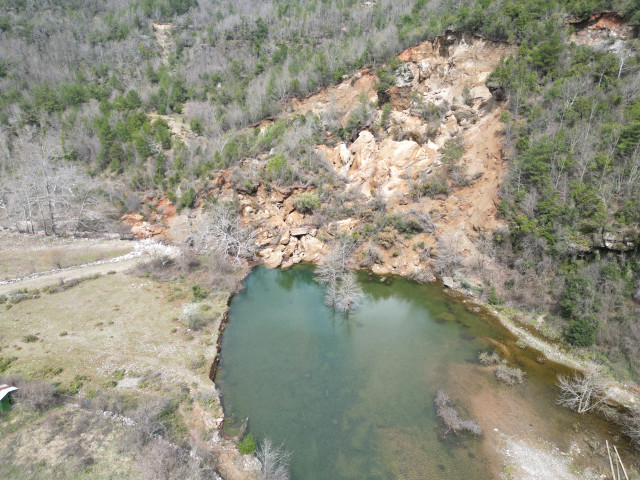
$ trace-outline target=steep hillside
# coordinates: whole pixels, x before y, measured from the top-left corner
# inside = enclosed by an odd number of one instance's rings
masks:
[[[360,131],[353,142],[326,142],[335,145],[318,147],[351,197],[346,204],[362,210],[373,209],[372,202],[385,203],[387,215],[408,223],[404,236],[389,232],[397,238],[376,248],[364,241],[362,252],[374,247],[378,260],[370,267],[377,273],[418,274],[431,264],[425,252],[436,247],[436,237],[449,237],[469,260],[478,253],[472,239],[482,232],[490,235],[501,223],[496,217],[500,184],[505,171],[501,150],[500,106],[492,97],[484,82],[499,60],[510,48],[506,45],[448,33],[432,42],[425,42],[400,54],[402,75],[388,93],[391,107],[385,132]],[[332,222],[316,231],[317,219],[293,210],[292,195],[270,195],[260,188],[255,196],[244,196],[240,200],[246,220],[260,224],[258,240],[262,248],[260,254],[269,266],[286,266],[305,260],[317,261],[320,242],[308,239],[363,234],[370,221],[357,215]],[[295,103],[295,112],[301,114],[311,111],[317,114],[333,108],[345,113],[340,119],[341,126],[347,124],[358,108],[376,103],[378,97],[372,87],[375,82],[370,73],[364,70],[354,78]],[[426,195],[422,190],[437,178],[445,182],[451,177],[451,194]],[[373,124],[380,124],[384,113],[380,107],[369,106]],[[438,110],[436,119],[428,120],[428,108]],[[448,151],[457,148],[452,157]]]

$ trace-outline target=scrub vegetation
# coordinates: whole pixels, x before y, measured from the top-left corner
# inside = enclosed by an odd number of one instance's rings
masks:
[[[118,273],[88,277],[79,282],[71,281],[44,290],[38,295],[12,305],[2,313],[3,333],[1,340],[3,377],[0,381],[20,388],[12,395],[13,407],[0,421],[2,465],[10,473],[8,478],[103,478],[116,475],[132,478],[216,478],[218,467],[216,457],[205,445],[211,432],[200,427],[222,414],[218,394],[209,379],[209,368],[216,354],[216,339],[230,290],[222,290],[235,275],[230,269],[225,283],[216,283],[218,261],[203,255],[197,259],[159,253],[160,249],[149,249],[157,254],[144,259],[134,274]],[[192,287],[195,279],[205,294],[193,302]],[[162,262],[156,260],[158,254],[166,259]],[[11,433],[11,441],[4,440]]]
[[[88,236],[99,231],[132,235],[123,218],[145,225],[162,213],[150,200],[165,199],[167,210],[186,213],[198,208],[203,215],[189,224],[185,252],[155,253],[130,277],[121,272],[7,292],[0,297],[3,330],[0,339],[0,368],[3,374],[20,374],[23,382],[47,381],[55,386],[56,403],[64,396],[92,400],[132,378],[146,396],[163,399],[139,424],[157,425],[142,435],[145,462],[128,464],[153,479],[170,470],[174,476],[214,475],[207,456],[186,456],[188,423],[208,375],[205,361],[215,349],[216,326],[242,271],[257,255],[255,232],[241,220],[241,205],[209,197],[210,182],[222,179],[233,185],[234,196],[296,191],[289,210],[308,217],[311,229],[352,219],[359,223],[355,230],[324,239],[333,248],[316,275],[327,288],[326,303],[347,315],[363,298],[354,273],[355,265],[371,269],[386,256],[401,257],[396,244],[420,234],[434,234],[443,219],[438,209],[417,208],[390,215],[379,191],[365,201],[361,191],[344,188],[344,172],[337,172],[317,146],[350,145],[365,130],[380,139],[406,140],[410,134],[394,126],[389,94],[401,79],[412,77],[396,56],[404,49],[451,31],[512,46],[485,82],[496,101],[502,102],[503,151],[508,164],[498,203],[503,227],[476,240],[483,258],[470,268],[457,235],[437,235],[433,249],[415,241],[420,260],[430,260],[434,272],[415,272],[417,281],[481,274],[482,282],[467,289],[496,308],[517,308],[544,319],[542,330],[620,378],[640,380],[640,66],[639,39],[612,39],[592,45],[573,42],[571,35],[596,13],[613,11],[615,21],[639,29],[639,0],[377,0],[305,0],[251,1],[174,0],[58,1],[0,0],[0,224],[35,237]],[[438,171],[411,184],[411,198],[443,200],[476,180],[461,163],[468,145],[461,134],[442,143]],[[1,275],[8,278],[119,256],[129,250],[111,245],[80,255],[50,244],[28,259],[13,249],[0,250]],[[346,80],[357,81],[363,69],[375,76],[376,102],[363,93],[348,113],[331,101],[322,111],[293,114],[295,100]],[[411,114],[428,122],[430,129],[412,140],[422,144],[433,140],[450,106],[411,99]],[[477,430],[472,421],[461,419],[443,393],[435,403],[448,431]],[[266,441],[258,442],[258,454],[272,462],[264,478],[286,478],[286,456]],[[39,417],[73,420],[79,415],[58,403],[32,409],[23,400],[31,429]],[[32,475],[89,475],[96,459],[90,454],[61,473],[47,463]],[[510,384],[522,383],[525,374],[488,354],[479,361],[494,366],[496,377]],[[573,407],[582,385],[577,378],[559,380],[563,405]],[[638,443],[637,414],[625,419],[628,434]],[[145,405],[117,409],[117,415],[132,415]],[[104,431],[106,437],[128,429],[115,424]],[[466,86],[460,97],[467,107],[474,103]],[[24,383],[45,393],[43,383]]]
[[[493,285],[504,299],[524,309],[551,312],[567,343],[607,354],[614,370],[636,376],[640,334],[630,297],[637,294],[640,263],[624,242],[638,243],[640,199],[639,68],[637,40],[619,41],[595,48],[570,42],[565,20],[586,21],[594,11],[614,10],[631,26],[640,22],[638,1],[472,1],[461,3],[434,1],[379,1],[371,4],[349,1],[237,2],[223,3],[193,0],[97,1],[88,4],[3,0],[0,34],[0,118],[3,149],[0,153],[0,208],[21,231],[52,234],[112,229],[120,213],[136,213],[140,206],[131,192],[153,189],[164,191],[182,209],[196,206],[198,180],[230,167],[249,193],[260,185],[312,184],[319,188],[335,182],[335,175],[313,146],[326,141],[325,132],[335,132],[334,138],[354,139],[360,130],[384,127],[374,125],[375,111],[364,99],[342,127],[331,108],[322,114],[282,117],[262,131],[243,128],[281,112],[291,97],[302,97],[367,67],[378,73],[377,92],[386,93],[402,70],[394,55],[405,48],[450,29],[516,45],[515,53],[504,57],[486,83],[507,101],[504,119],[509,170],[499,209],[509,226],[491,239],[494,258],[510,271],[505,285]],[[321,192],[299,194],[294,207],[322,224],[359,213],[341,210],[344,200]],[[467,177],[449,170],[465,149],[459,137],[442,147],[448,180],[437,175],[416,188],[419,195],[444,195]],[[393,242],[393,231],[425,231],[424,226],[387,219],[375,228],[382,245]],[[446,239],[439,239],[435,271],[444,277],[460,266],[446,254]],[[264,168],[254,169],[240,160],[268,153],[269,159]],[[423,106],[424,116],[439,117],[438,106]],[[226,246],[239,255],[252,255],[239,244]],[[205,136],[207,143],[185,142],[190,135]]]

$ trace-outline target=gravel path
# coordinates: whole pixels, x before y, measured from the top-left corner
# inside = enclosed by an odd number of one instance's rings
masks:
[[[36,273],[25,277],[6,280],[0,282],[0,294],[6,294],[15,290],[23,288],[33,289],[34,288],[40,288],[57,283],[61,280],[69,280],[83,276],[93,275],[98,273],[105,274],[111,271],[120,272],[125,271],[135,266],[140,260],[140,253],[135,251],[128,254],[118,257],[65,268]]]

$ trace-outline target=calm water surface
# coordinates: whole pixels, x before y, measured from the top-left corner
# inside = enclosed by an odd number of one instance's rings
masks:
[[[347,319],[323,305],[323,287],[314,282],[312,268],[300,266],[286,271],[256,268],[245,281],[245,289],[232,301],[229,323],[223,337],[221,363],[217,381],[222,388],[225,414],[238,422],[249,416],[249,431],[259,440],[268,435],[292,452],[291,471],[293,480],[425,478],[488,479],[488,466],[479,451],[479,440],[441,441],[433,404],[434,392],[446,386],[451,368],[466,362],[474,362],[478,351],[488,346],[483,339],[500,336],[493,327],[466,310],[464,305],[445,296],[438,286],[421,286],[398,278],[382,283],[378,277],[362,277],[365,298],[362,306]]]

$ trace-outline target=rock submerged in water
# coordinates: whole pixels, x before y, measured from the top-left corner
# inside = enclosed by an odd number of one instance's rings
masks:
[[[439,314],[438,314],[435,319],[436,322],[441,323],[455,321],[456,319],[455,315],[449,312],[444,312]]]

